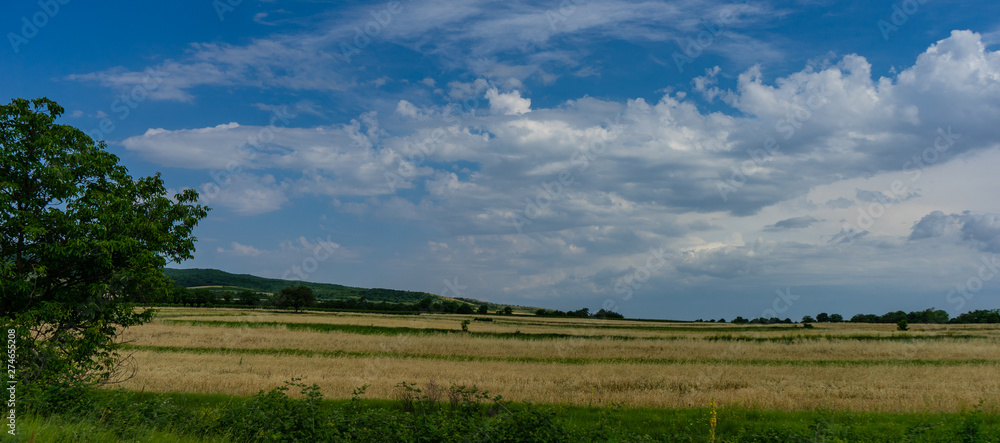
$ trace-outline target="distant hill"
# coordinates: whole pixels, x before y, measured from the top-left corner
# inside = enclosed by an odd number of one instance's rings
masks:
[[[175,284],[189,288],[206,287],[216,292],[237,292],[245,290],[263,293],[275,293],[285,288],[296,285],[303,285],[311,288],[318,300],[357,299],[363,297],[367,300],[376,302],[383,301],[394,303],[415,303],[428,296],[438,299],[446,299],[435,294],[421,292],[376,288],[368,289],[332,284],[265,278],[247,274],[234,274],[214,269],[176,269],[166,268],[164,271],[167,277],[175,281]],[[466,299],[465,301],[474,304],[484,304],[475,300]]]

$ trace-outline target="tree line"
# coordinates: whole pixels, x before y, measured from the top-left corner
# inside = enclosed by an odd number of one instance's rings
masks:
[[[854,323],[875,323],[898,324],[902,321],[909,323],[938,324],[1000,323],[1000,309],[986,310],[976,310],[964,313],[952,318],[943,310],[931,308],[920,311],[912,311],[908,313],[900,310],[888,312],[882,315],[870,314],[856,314],[847,321]],[[807,315],[801,318],[801,323],[837,323],[846,321],[841,314],[830,314],[823,312],[814,317]],[[748,320],[738,315],[731,323],[736,324],[789,324],[794,323],[791,319],[767,318],[760,317]],[[722,318],[719,322],[726,322]]]
[[[266,294],[247,290],[239,291],[213,291],[207,288],[190,289],[179,285],[174,287],[166,303],[180,306],[205,307],[215,306],[292,308],[296,310],[307,307],[316,309],[361,312],[420,313],[471,314],[487,315],[491,313],[489,305],[484,303],[476,304],[471,301],[442,300],[427,296],[414,303],[389,303],[385,301],[371,301],[365,297],[329,300],[318,300],[308,286],[293,286],[282,290],[274,294]],[[608,310],[602,309],[592,314],[587,307],[574,311],[539,309],[534,312],[537,316],[552,317],[616,319],[623,319],[624,315]],[[509,306],[498,307],[492,314],[499,315],[513,315],[513,308]]]

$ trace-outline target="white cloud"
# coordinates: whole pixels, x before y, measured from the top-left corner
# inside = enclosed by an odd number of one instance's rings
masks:
[[[520,115],[525,114],[531,111],[530,107],[531,99],[521,98],[520,92],[516,90],[508,93],[499,93],[497,89],[493,88],[486,92],[486,97],[489,101],[490,107],[493,112],[502,115]]]
[[[217,252],[239,256],[244,256],[255,257],[261,255],[262,251],[252,246],[239,243],[235,241],[231,243],[231,248],[227,250],[227,249],[221,247],[217,248]]]

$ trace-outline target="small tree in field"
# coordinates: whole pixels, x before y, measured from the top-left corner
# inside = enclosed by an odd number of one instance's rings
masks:
[[[154,311],[136,308],[136,304],[169,300],[173,287],[162,271],[166,263],[191,258],[194,247],[193,229],[209,209],[196,204],[198,193],[190,189],[169,197],[159,175],[134,180],[114,155],[106,152],[104,142],[96,142],[74,127],[54,123],[64,110],[53,101],[43,98],[33,100],[15,99],[8,105],[0,105],[0,295],[0,328],[16,330],[18,374],[27,387],[82,386],[109,380],[118,368],[117,337],[122,329],[151,320]]]
[[[278,295],[284,306],[291,306],[297,313],[301,307],[312,306],[316,301],[316,299],[311,288],[304,286],[294,286],[280,290]]]

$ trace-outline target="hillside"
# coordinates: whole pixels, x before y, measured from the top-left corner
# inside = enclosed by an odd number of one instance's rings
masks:
[[[431,293],[375,288],[359,288],[333,284],[265,278],[247,274],[234,274],[214,269],[176,269],[166,268],[164,273],[178,285],[190,288],[207,287],[217,292],[231,291],[236,292],[247,290],[264,293],[275,293],[292,285],[303,285],[311,288],[319,300],[356,299],[363,297],[367,300],[376,302],[383,301],[394,303],[415,303],[428,296],[440,299],[445,298]],[[465,300],[471,303],[476,304],[474,300]]]

